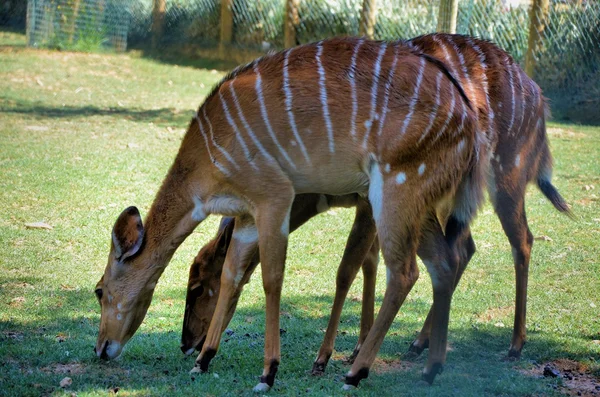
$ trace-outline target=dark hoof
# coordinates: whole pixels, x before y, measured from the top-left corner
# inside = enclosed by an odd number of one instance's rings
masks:
[[[361,368],[356,375],[350,376],[346,376],[345,381],[345,385],[349,385],[351,386],[358,387],[359,382],[363,379],[367,378],[369,374],[369,369],[367,368]]]
[[[273,387],[275,378],[277,373],[278,369],[279,362],[276,360],[272,360],[270,364],[269,371],[267,375],[265,377],[264,375],[260,377],[260,383],[268,385],[269,387]]]
[[[349,364],[353,364],[360,351],[358,348],[355,348],[353,352],[345,361],[345,362]]]
[[[198,367],[199,368],[201,372],[208,372],[209,364],[216,354],[216,350],[212,349],[208,349],[196,363],[196,367]]]
[[[429,341],[427,340],[421,345],[417,344],[415,340],[411,345],[410,345],[408,350],[404,357],[406,359],[414,359],[420,356],[424,350],[428,348]]]
[[[314,362],[313,365],[311,373],[314,376],[320,376],[324,375],[326,366],[326,363]]]
[[[517,350],[513,348],[511,348],[508,353],[508,359],[511,360],[519,360],[521,357],[521,350]]]
[[[430,371],[427,373],[424,372],[422,375],[422,379],[426,382],[431,385],[437,375],[437,374],[441,374],[443,371],[443,365],[439,363],[434,363]]]

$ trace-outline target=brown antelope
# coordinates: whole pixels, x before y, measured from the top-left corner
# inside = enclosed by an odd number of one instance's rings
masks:
[[[273,384],[280,360],[279,311],[291,207],[296,194],[319,193],[334,195],[357,193],[369,198],[388,273],[388,285],[381,309],[346,378],[347,385],[356,385],[366,377],[385,335],[418,275],[415,255],[420,234],[441,246],[433,248],[441,253],[429,266],[434,286],[434,309],[429,359],[424,373],[435,373],[444,361],[449,307],[453,284],[447,282],[455,269],[435,212],[447,213],[467,225],[480,205],[486,161],[486,143],[476,131],[486,120],[474,112],[464,92],[443,63],[400,42],[388,43],[349,38],[328,40],[266,56],[233,71],[209,95],[190,124],[172,166],[156,196],[144,224],[136,207],[127,208],[118,218],[112,232],[112,244],[105,272],[96,289],[103,308],[96,350],[98,357],[115,358],[138,327],[148,308],[156,283],[180,243],[211,213],[237,217],[223,269],[218,301],[195,370],[204,372],[217,351],[227,311],[258,241],[266,303],[265,365],[257,391],[267,391]]]
[[[486,99],[485,107],[495,114],[497,129],[489,129],[495,161],[493,177],[488,178],[488,187],[497,213],[513,248],[517,281],[515,321],[509,357],[519,357],[525,338],[525,316],[528,268],[532,239],[524,213],[524,197],[526,183],[534,179],[541,191],[559,211],[569,214],[568,206],[551,183],[552,162],[544,126],[545,103],[538,87],[516,65],[504,63],[508,55],[493,44],[468,37],[437,34],[418,37],[410,42],[428,53],[444,60],[450,65],[461,65],[459,71],[456,66],[452,70],[464,86],[472,85],[474,90],[469,96],[473,103],[477,103],[474,92]],[[356,218],[336,280],[336,292],[332,313],[323,344],[313,367],[313,374],[322,373],[333,350],[333,344],[344,299],[365,254],[369,252],[362,265],[364,276],[363,313],[357,346],[351,358],[356,355],[372,323],[374,298],[375,272],[378,256],[378,244],[368,247],[362,242],[370,240],[365,235],[374,230],[368,208],[358,206]],[[201,249],[190,269],[182,336],[182,350],[188,354],[201,347],[214,311],[221,273],[234,222],[230,218],[219,230],[218,236]],[[318,213],[334,206],[347,206],[356,200],[357,196],[348,196],[341,202],[335,197],[320,195],[303,195],[297,197],[292,208],[290,227],[294,229]],[[459,282],[461,275],[476,247],[469,233],[465,233],[461,241],[460,258],[455,283]],[[411,345],[410,352],[418,355],[428,346],[431,329],[431,311],[419,336]],[[259,261],[256,254],[238,286],[224,328],[228,324],[242,289]],[[497,78],[490,80],[486,76],[501,76],[513,72],[520,84],[505,84],[504,80]],[[510,100],[509,111],[502,111],[502,98],[515,98],[515,105]],[[501,128],[511,126],[511,117],[518,120],[514,130]],[[518,94],[524,87],[529,87],[528,95]],[[522,157],[525,166],[519,166]]]

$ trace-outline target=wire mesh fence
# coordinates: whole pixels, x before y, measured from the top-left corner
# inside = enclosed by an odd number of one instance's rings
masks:
[[[112,48],[122,52],[126,49],[129,26],[129,16],[128,7],[118,0],[29,0],[27,7],[27,32],[28,42],[30,46],[80,50],[85,51],[95,51],[105,48]]]
[[[250,58],[268,50],[283,48],[287,43],[288,6],[291,1],[296,7],[292,24],[293,44],[300,44],[340,35],[356,35],[364,33],[364,4],[374,5],[372,34],[375,39],[390,39],[407,38],[436,31],[441,0],[120,0],[28,0],[27,32],[30,45],[89,50],[95,47],[110,47],[122,50],[127,46],[147,46],[153,39],[153,3],[164,1],[163,27],[158,41],[159,45],[172,48],[178,45],[186,45],[206,49],[222,47],[223,23],[223,3],[231,20],[226,25],[230,27],[227,51],[217,53],[221,56],[230,56],[242,52]],[[527,57],[536,80],[549,94],[569,92],[582,98],[575,101],[598,101],[600,94],[600,0],[535,0],[546,5],[544,9],[532,13],[532,0],[459,0],[456,32],[491,39],[511,54],[523,66]],[[533,48],[529,40],[532,17],[541,20],[538,44]],[[556,98],[566,98],[557,94]]]

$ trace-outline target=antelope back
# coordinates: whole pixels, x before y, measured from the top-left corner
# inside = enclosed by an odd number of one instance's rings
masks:
[[[492,167],[496,175],[501,174],[513,183],[524,184],[536,177],[540,167],[551,168],[551,162],[544,125],[546,105],[540,89],[536,83],[526,75],[509,54],[491,42],[465,36],[445,34],[432,34],[418,37],[407,42],[419,50],[443,60],[456,78],[460,81],[473,106],[477,109],[482,134],[487,136],[493,156]],[[508,183],[497,179],[495,183]]]

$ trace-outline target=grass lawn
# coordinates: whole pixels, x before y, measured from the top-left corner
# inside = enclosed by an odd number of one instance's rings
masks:
[[[159,283],[146,319],[118,361],[100,362],[93,353],[101,313],[92,291],[105,266],[112,225],[123,208],[135,204],[145,214],[174,156],[191,115],[223,73],[199,62],[184,66],[147,59],[138,54],[104,55],[31,50],[24,47],[24,36],[0,32],[0,336],[0,395],[104,395],[118,391],[118,395],[249,395],[263,368],[264,297],[258,272],[246,288],[233,321],[208,375],[189,377],[195,357],[186,357],[178,350],[188,267],[199,247],[215,234],[218,218],[209,219],[181,246]],[[559,214],[533,186],[527,192],[528,221],[536,238],[530,272],[528,338],[521,361],[504,361],[511,337],[514,296],[514,275],[510,246],[489,204],[472,227],[478,249],[456,292],[451,315],[448,358],[444,373],[430,387],[419,382],[427,353],[412,363],[401,358],[423,321],[432,300],[431,284],[425,268],[388,334],[369,379],[363,381],[356,395],[552,395],[568,390],[569,379],[540,377],[544,364],[573,365],[586,377],[600,377],[600,262],[598,258],[600,235],[600,128],[550,123],[549,133],[555,159],[554,183],[571,205],[578,219],[574,222]],[[351,353],[358,333],[362,279],[357,279],[346,305],[334,356],[326,375],[317,379],[308,374],[323,336],[333,298],[335,275],[354,213],[350,210],[332,210],[317,218],[291,236],[282,303],[282,363],[272,395],[341,395],[342,376],[349,369],[342,359]],[[385,285],[385,268],[380,265],[377,298],[380,305]],[[46,222],[52,230],[25,227],[30,222]],[[73,384],[63,389],[58,385],[64,377],[70,377]]]

